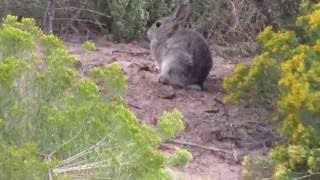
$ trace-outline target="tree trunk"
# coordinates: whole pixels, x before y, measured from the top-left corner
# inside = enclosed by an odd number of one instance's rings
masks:
[[[43,23],[44,32],[47,34],[51,34],[53,31],[53,24],[55,8],[56,0],[48,0],[48,4]]]

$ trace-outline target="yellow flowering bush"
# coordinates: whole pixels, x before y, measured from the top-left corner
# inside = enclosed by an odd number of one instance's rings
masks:
[[[280,69],[276,61],[272,59],[269,52],[260,54],[262,55],[257,56],[253,64],[249,67],[240,64],[235,68],[235,72],[233,76],[229,77],[224,80],[224,87],[230,94],[224,98],[225,102],[229,102],[238,101],[242,99],[250,99],[267,106],[271,106],[278,93],[277,83],[275,83],[279,77],[280,73]],[[271,59],[267,61],[266,59]]]
[[[320,63],[320,2],[309,7],[309,13],[305,13],[296,19],[296,26],[290,30],[277,32],[273,31],[271,27],[267,27],[258,37],[262,45],[262,54],[256,57],[252,65],[245,67],[239,64],[235,70],[234,75],[225,79],[224,84],[225,89],[229,93],[226,97],[224,101],[231,102],[242,100],[253,99],[265,105],[270,105],[276,113],[275,119],[279,120],[281,124],[279,131],[287,141],[270,152],[269,160],[273,162],[273,175],[272,179],[280,180],[287,179],[320,179]],[[244,168],[243,177],[248,177],[262,178],[257,176],[251,176],[250,168]],[[301,6],[302,10],[306,10],[306,6],[311,4],[304,0]]]

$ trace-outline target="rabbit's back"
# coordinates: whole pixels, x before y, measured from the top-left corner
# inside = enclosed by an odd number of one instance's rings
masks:
[[[167,39],[167,46],[168,54],[170,53],[174,54],[181,53],[187,53],[192,59],[192,69],[190,73],[191,77],[190,82],[198,84],[202,84],[205,80],[208,74],[212,67],[212,59],[210,50],[208,45],[206,41],[201,34],[194,30],[190,29],[185,29],[174,34],[171,38]]]

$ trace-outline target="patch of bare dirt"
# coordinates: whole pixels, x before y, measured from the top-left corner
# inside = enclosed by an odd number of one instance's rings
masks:
[[[223,78],[232,74],[235,64],[218,56],[213,52],[213,56],[214,66],[211,71],[206,83],[207,91],[200,91],[177,89],[158,83],[157,79],[158,75],[148,50],[134,43],[126,44],[115,44],[104,40],[101,38],[96,40],[97,51],[90,53],[83,51],[79,43],[74,43],[66,42],[67,47],[71,53],[79,57],[84,75],[87,69],[96,66],[103,66],[112,63],[117,63],[121,64],[128,78],[128,92],[126,97],[129,106],[142,121],[152,126],[156,124],[158,119],[164,112],[177,108],[183,113],[185,122],[185,131],[178,136],[176,140],[165,144],[161,149],[165,151],[171,151],[174,145],[185,147],[193,153],[194,159],[192,163],[185,169],[173,169],[177,177],[188,180],[208,179],[221,180],[236,180],[240,178],[241,163],[242,157],[249,153],[266,153],[277,139],[273,134],[274,129],[269,124],[265,123],[264,119],[269,119],[271,114],[256,107],[226,106],[222,101],[224,94],[222,84]]]

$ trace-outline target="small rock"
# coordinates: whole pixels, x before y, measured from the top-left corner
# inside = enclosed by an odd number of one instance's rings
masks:
[[[148,66],[140,66],[138,70],[139,71],[145,71],[152,72],[151,68]]]
[[[173,88],[174,87],[168,86],[163,85],[159,90],[158,93],[158,97],[165,99],[172,99],[176,97],[176,94]]]
[[[202,139],[202,142],[206,144],[207,143],[212,143],[215,138],[216,140],[215,134],[216,136],[216,132],[209,129],[207,130],[201,130],[203,131],[199,134],[201,141]]]

